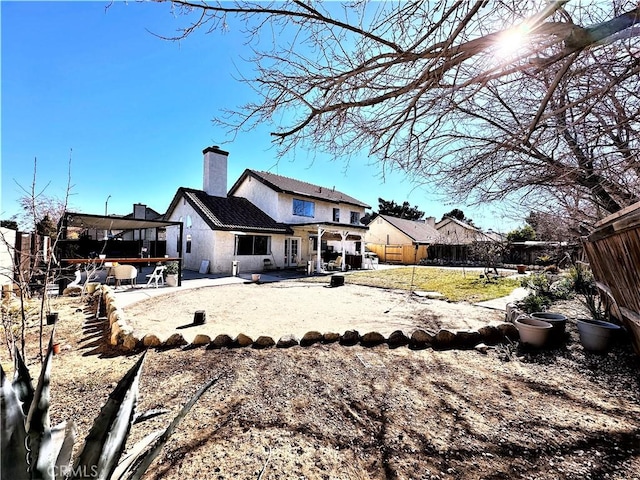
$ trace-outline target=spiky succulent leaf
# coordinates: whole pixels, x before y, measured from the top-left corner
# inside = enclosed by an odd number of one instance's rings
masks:
[[[128,472],[130,468],[139,457],[144,454],[148,448],[163,432],[162,430],[158,430],[146,436],[135,444],[127,453],[114,471],[110,480],[122,480]]]
[[[162,448],[172,434],[179,423],[187,414],[200,397],[214,384],[218,381],[219,377],[214,377],[199,389],[183,407],[163,433],[158,438],[149,450],[139,457],[131,468],[131,473],[127,478],[130,480],[139,480],[144,474],[150,465],[160,452]]]
[[[145,421],[160,415],[171,412],[167,409],[152,409],[135,415],[133,423],[134,425]]]
[[[89,474],[93,480],[106,480],[110,478],[124,449],[127,437],[134,417],[138,396],[138,389],[141,370],[145,355],[144,353],[137,362],[120,381],[101,410],[88,434],[81,452],[72,469],[73,479],[79,479]]]
[[[1,449],[0,478],[16,480],[28,480],[30,476],[27,470],[27,451],[25,447],[26,434],[25,425],[25,416],[22,410],[21,404],[9,380],[1,366],[0,367],[0,430],[1,436],[0,443]]]
[[[49,395],[50,387],[50,376],[53,353],[53,343],[54,331],[52,331],[46,356],[42,365],[38,383],[35,389],[25,425],[28,437],[32,467],[32,477],[47,480],[53,480],[53,469],[51,468],[53,461],[49,412],[50,399]]]
[[[28,414],[30,406],[33,400],[34,390],[30,373],[21,355],[17,346],[14,348],[14,377],[12,385],[17,397],[22,403],[22,409],[25,416]]]
[[[76,436],[76,429],[75,422],[71,421],[67,421],[54,426],[51,430],[52,453],[55,460],[54,464],[55,466],[54,471],[56,480],[61,480],[65,478],[65,474],[70,465],[71,457]]]

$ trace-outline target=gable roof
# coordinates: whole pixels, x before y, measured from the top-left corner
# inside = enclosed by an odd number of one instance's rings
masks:
[[[439,230],[441,229],[449,223],[454,223],[469,231],[476,236],[475,240],[480,241],[488,241],[499,242],[504,240],[503,236],[499,233],[491,231],[492,232],[484,232],[478,228],[465,222],[464,222],[452,217],[444,217],[441,221],[436,223],[436,229]]]
[[[244,197],[218,197],[209,195],[202,190],[180,187],[176,193],[167,211],[166,217],[174,210],[180,198],[184,198],[205,221],[212,230],[234,230],[280,234],[291,233],[290,228],[284,224],[277,222]]]
[[[151,220],[162,220],[163,214],[158,213],[157,211],[147,206],[145,206],[145,215],[144,219]],[[122,216],[122,218],[130,219],[134,219],[135,212],[132,212],[132,213]]]
[[[424,221],[419,221],[404,219],[387,215],[377,215],[376,218],[380,217],[409,237],[416,243],[436,243],[440,238],[439,232]]]
[[[249,169],[246,169],[229,191],[230,197],[246,178],[250,176],[263,183],[276,192],[286,193],[336,203],[344,203],[366,208],[371,208],[370,206],[352,197],[332,188],[327,188],[291,178],[282,176],[267,172],[262,172]]]
[[[452,217],[444,217],[441,221],[436,223],[436,229],[440,230],[440,228],[448,223],[454,223],[464,228],[464,229],[471,230],[475,232],[480,232],[479,229],[467,223]]]

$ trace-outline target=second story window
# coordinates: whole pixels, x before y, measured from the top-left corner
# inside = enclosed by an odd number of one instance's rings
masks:
[[[314,202],[298,199],[293,199],[293,215],[309,217],[314,217],[315,211],[315,204]]]
[[[338,208],[333,208],[333,222],[339,222],[340,220],[340,209]]]
[[[358,225],[360,222],[360,213],[358,212],[352,212],[354,211],[350,212],[350,224],[354,225]]]

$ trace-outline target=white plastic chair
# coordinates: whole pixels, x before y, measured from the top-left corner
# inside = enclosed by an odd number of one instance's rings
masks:
[[[151,274],[147,274],[146,276],[148,279],[146,286],[149,287],[153,283],[156,289],[160,283],[160,285],[164,286],[164,271],[166,268],[166,266],[156,266]]]
[[[130,265],[118,265],[113,268],[114,274],[116,281],[116,286],[121,285],[122,280],[129,280],[132,287],[136,284],[136,279],[138,271],[134,266]]]

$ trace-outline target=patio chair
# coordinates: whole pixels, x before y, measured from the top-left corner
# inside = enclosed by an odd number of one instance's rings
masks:
[[[147,274],[146,277],[148,279],[146,287],[150,287],[152,283],[154,284],[156,289],[160,283],[164,287],[164,271],[166,268],[166,266],[156,266],[151,274]]]
[[[271,260],[271,259],[268,258],[263,260],[263,270],[267,271],[276,269],[275,268],[275,266]]]
[[[133,288],[136,283],[136,279],[138,272],[136,268],[132,265],[116,265],[113,269],[116,282],[116,286],[120,286],[123,280],[128,280]]]
[[[342,268],[342,256],[338,256],[335,260],[329,261],[327,265],[328,270],[341,270]]]

